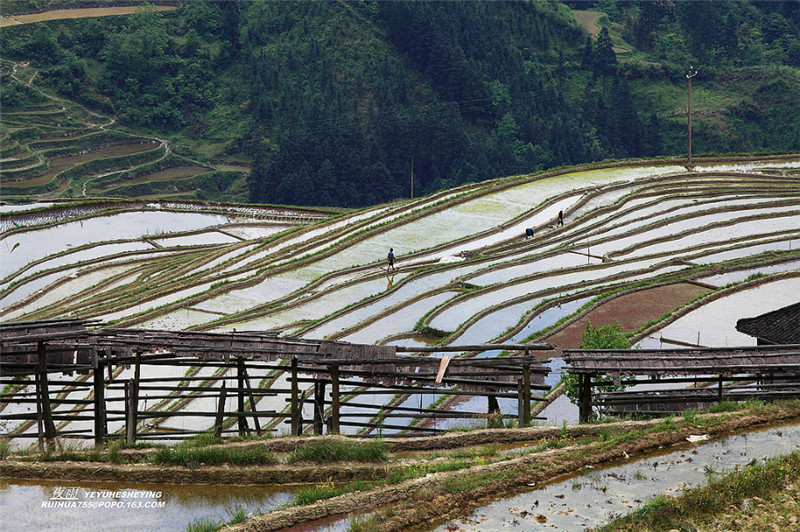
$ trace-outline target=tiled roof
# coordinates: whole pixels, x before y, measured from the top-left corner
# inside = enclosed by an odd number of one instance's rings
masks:
[[[754,317],[737,320],[736,329],[740,332],[752,336],[769,343],[780,344],[800,344],[800,302]]]

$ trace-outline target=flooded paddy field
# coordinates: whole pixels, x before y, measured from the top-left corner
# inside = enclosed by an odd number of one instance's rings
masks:
[[[586,470],[562,480],[539,487],[517,496],[495,502],[472,513],[466,517],[435,528],[436,532],[518,529],[531,530],[584,530],[600,526],[618,516],[627,514],[657,495],[678,496],[685,491],[704,486],[712,478],[745,468],[748,464],[797,451],[800,438],[800,426],[793,425],[741,434],[701,444],[684,443],[677,448],[633,460],[621,460],[616,464]]]
[[[147,210],[73,219],[36,211],[37,222],[24,231],[8,222],[1,226],[0,317],[3,321],[73,316],[100,318],[116,326],[225,332],[233,330],[274,331],[284,336],[410,346],[434,343],[459,346],[495,342],[552,342],[558,350],[541,354],[552,359],[548,385],[557,385],[564,370],[557,351],[578,346],[589,319],[597,326],[622,321],[628,334],[691,302],[697,307],[639,340],[642,347],[658,347],[668,340],[716,347],[753,344],[753,340],[732,334],[736,320],[796,302],[800,287],[798,205],[785,202],[787,181],[796,188],[800,179],[757,174],[761,163],[726,165],[701,165],[691,174],[679,166],[648,166],[568,172],[563,175],[509,182],[508,188],[472,185],[466,202],[458,190],[408,204],[400,203],[324,220],[319,216],[248,210],[248,205],[213,211],[190,203],[168,202],[147,204]],[[539,507],[529,500],[511,502],[473,517],[485,527],[527,526],[548,507],[547,522],[559,529],[563,512],[582,515],[580,523],[594,523],[637,503],[628,490],[638,490],[639,475],[654,476],[644,467],[612,471],[626,483],[604,473],[538,497]],[[442,394],[434,390],[404,397],[345,388],[361,403],[421,408],[438,402]],[[205,396],[175,407],[189,416],[166,419],[163,426],[178,430],[207,430],[213,422],[194,413],[215,409],[215,400]],[[562,395],[540,413],[539,425],[574,423],[577,409]],[[33,494],[17,487],[0,490],[0,501],[19,501],[23,493],[40,502],[52,494],[43,487]],[[453,402],[453,412],[489,411],[486,397]],[[438,420],[422,421],[439,430],[482,424],[485,420]],[[620,493],[614,504],[591,501],[592,484]],[[391,418],[396,427],[380,429],[383,434],[404,434],[414,415]],[[285,395],[260,399],[259,408],[280,411],[286,407]],[[499,404],[502,414],[515,416],[518,402],[504,399]],[[233,377],[200,373],[213,381],[212,393]],[[746,283],[746,289],[709,297],[731,283]],[[184,369],[147,375],[153,378],[181,378]],[[386,253],[393,247],[397,271],[387,270]],[[152,409],[155,399],[142,395],[141,409]],[[11,289],[12,283],[37,273],[45,274]],[[19,221],[27,209],[4,209],[0,214],[16,214]],[[771,162],[769,166],[800,167],[797,162]],[[557,211],[564,210],[565,226],[556,227]],[[199,506],[190,506],[185,513],[202,518]],[[363,427],[342,427],[344,434],[356,434]],[[287,388],[286,377],[280,377],[272,387]],[[742,173],[737,178],[715,175],[721,171]],[[260,386],[263,375],[251,376],[250,384]],[[665,457],[686,468],[693,462]],[[746,186],[756,175],[758,193]],[[159,523],[178,523],[173,518],[163,514]],[[524,238],[528,227],[538,228],[531,239]],[[110,397],[120,397],[122,390],[112,388]],[[663,463],[656,470],[665,471],[673,464]],[[77,390],[70,397],[88,397]],[[304,419],[313,414],[306,404]],[[681,292],[673,298],[667,288]],[[120,431],[121,421],[109,427]]]
[[[670,349],[688,346],[723,347],[756,345],[756,339],[735,330],[736,322],[742,318],[753,317],[797,302],[800,291],[800,273],[794,277],[772,281],[767,281],[749,289],[738,291],[714,300],[679,318],[656,333],[641,340],[636,346],[644,348],[659,348],[668,345]]]

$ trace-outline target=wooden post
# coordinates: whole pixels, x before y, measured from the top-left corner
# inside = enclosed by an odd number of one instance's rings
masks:
[[[721,403],[723,399],[723,375],[719,374],[718,389],[718,403]]]
[[[135,443],[137,434],[138,412],[138,394],[140,382],[141,352],[135,353],[134,378],[130,380],[129,391],[129,398],[130,404],[128,410],[130,418],[126,422],[126,436],[128,444]]]
[[[133,390],[135,399],[138,403],[138,395],[140,383],[141,354],[139,351],[135,355],[134,378],[134,386]]]
[[[237,357],[237,399],[238,427],[239,435],[242,436],[249,432],[249,428],[246,417],[244,415],[245,411],[244,396],[244,384],[245,378],[244,359],[240,357]]]
[[[314,416],[314,430],[315,434],[323,434],[324,407],[325,403],[325,393],[326,383],[322,380],[317,380],[315,384]]]
[[[585,374],[579,374],[579,423],[588,423],[591,419],[591,375]]]
[[[97,367],[93,369],[94,413],[94,425],[95,445],[101,445],[106,442],[106,423],[105,400],[104,393],[105,389],[103,377],[103,364],[98,361]]]
[[[136,395],[136,384],[133,379],[129,379],[125,384],[126,412],[126,439],[128,444],[133,444],[136,440],[136,435],[137,413],[138,403]]]
[[[243,361],[242,366],[242,371],[244,375],[244,379],[248,393],[249,398],[251,402],[251,412],[253,412],[253,419],[256,432],[259,435],[261,435],[261,431],[260,424],[257,413],[255,396],[253,394],[249,376],[247,372],[245,363]]]
[[[126,430],[126,439],[127,437],[128,426],[130,422],[130,414],[129,410],[130,402],[130,392],[129,381],[126,380],[124,383],[124,414]]]
[[[496,397],[491,395],[487,396],[488,404],[488,414],[500,413],[500,409],[498,401]]]
[[[291,363],[291,434],[295,436],[301,435],[302,431],[302,418],[299,401],[300,397],[298,381],[298,362],[296,357],[293,357]]]
[[[339,426],[340,416],[339,411],[340,407],[339,398],[339,367],[335,365],[331,367],[331,378],[332,390],[331,388],[332,401],[329,433],[334,434],[339,434]]]
[[[523,388],[522,392],[523,408],[523,416],[524,426],[529,426],[531,422],[531,374],[530,365],[526,363],[523,367]]]
[[[56,435],[56,431],[52,416],[52,412],[49,398],[48,379],[46,353],[46,348],[43,341],[38,342],[38,362],[36,387],[40,406],[40,414],[42,419],[44,432],[44,437],[48,444],[51,444]]]
[[[216,438],[221,438],[222,430],[222,426],[224,418],[224,413],[227,391],[225,382],[223,382],[220,390],[220,394],[214,428],[214,434]]]
[[[688,82],[688,100],[687,123],[688,132],[687,137],[687,169],[691,170],[693,168],[692,161],[692,149],[691,145],[692,129],[691,85],[692,86],[691,79],[698,73],[691,65],[686,75]]]

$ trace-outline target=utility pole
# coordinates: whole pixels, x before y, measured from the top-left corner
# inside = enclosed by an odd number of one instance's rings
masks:
[[[411,161],[411,198],[413,201],[414,195],[414,173],[413,169],[414,163],[414,159],[412,156]]]
[[[688,82],[688,111],[687,115],[688,129],[688,135],[687,139],[688,141],[687,151],[688,157],[686,167],[690,172],[694,167],[692,163],[691,135],[692,131],[691,120],[691,81],[694,76],[697,75],[697,71],[691,65],[686,75]]]

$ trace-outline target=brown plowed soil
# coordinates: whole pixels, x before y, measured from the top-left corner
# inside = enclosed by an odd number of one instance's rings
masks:
[[[636,331],[649,322],[688,303],[699,296],[709,293],[711,289],[698,284],[684,282],[657,287],[619,296],[598,306],[564,328],[541,340],[556,345],[556,352],[548,352],[548,356],[560,356],[563,349],[576,349],[580,347],[582,336],[590,321],[594,327],[607,326],[618,320],[624,332]]]

